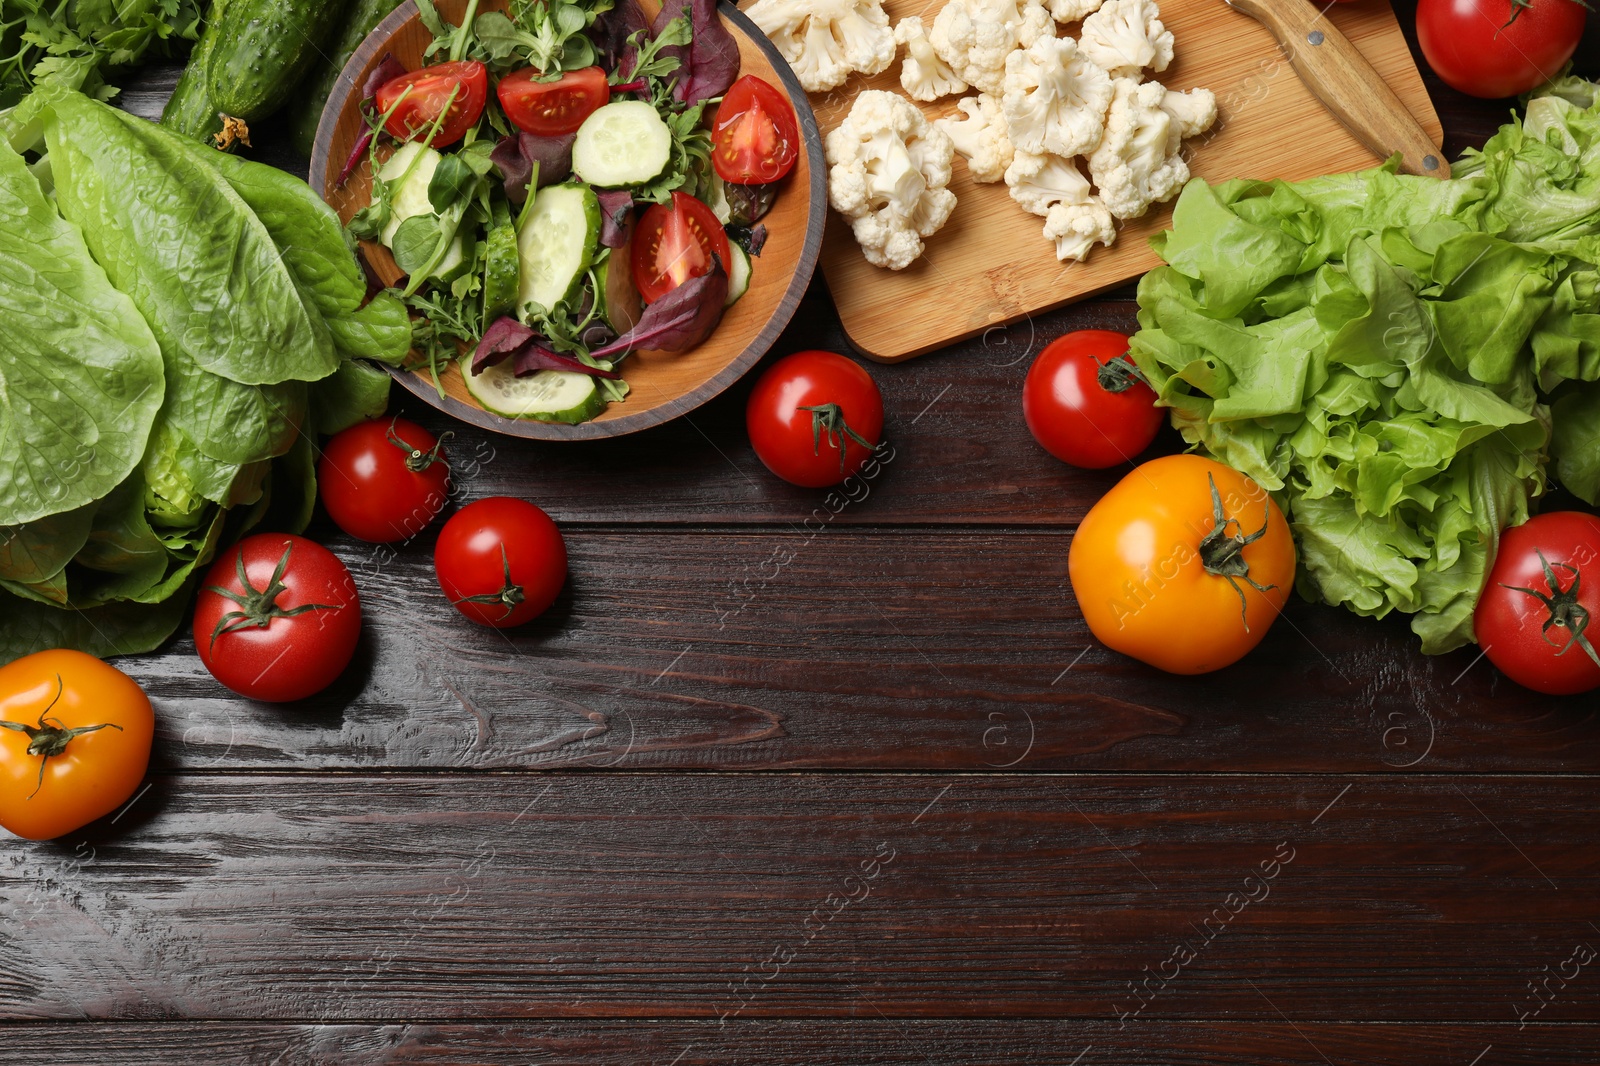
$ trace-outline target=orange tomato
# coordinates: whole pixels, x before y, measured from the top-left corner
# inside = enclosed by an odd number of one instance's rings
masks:
[[[1218,670],[1239,660],[1261,641],[1285,604],[1295,576],[1296,554],[1289,527],[1279,507],[1256,481],[1217,462],[1195,455],[1176,455],[1148,462],[1130,473],[1090,511],[1072,541],[1068,566],[1073,589],[1092,632],[1106,646],[1174,674],[1199,674]]]
[[[148,697],[132,679],[99,659],[73,650],[51,650],[23,657],[0,669],[0,826],[25,839],[44,840],[60,837],[114,811],[131,797],[146,773],[154,728],[154,716]]]

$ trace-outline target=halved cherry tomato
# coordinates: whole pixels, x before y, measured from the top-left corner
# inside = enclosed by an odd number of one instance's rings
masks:
[[[376,107],[381,115],[395,109],[384,128],[399,140],[420,140],[425,138],[450,101],[448,114],[431,144],[437,149],[460,140],[482,115],[487,98],[488,78],[486,66],[476,61],[461,61],[434,65],[396,78],[383,85],[376,94]]]
[[[790,171],[797,160],[800,140],[797,121],[793,107],[780,91],[758,77],[748,74],[734,83],[719,106],[714,126],[712,159],[715,170],[725,181],[741,184],[763,184],[778,181]]]
[[[499,99],[508,119],[520,130],[537,135],[556,136],[575,132],[589,115],[609,101],[610,89],[605,71],[598,65],[564,73],[556,80],[540,82],[540,72],[530,67],[516,72],[500,80],[497,91]]]
[[[670,205],[651,205],[641,217],[632,242],[632,261],[634,278],[643,301],[650,303],[692,278],[711,272],[713,254],[726,270],[730,261],[729,245],[724,229],[710,208],[695,197],[674,191]]]

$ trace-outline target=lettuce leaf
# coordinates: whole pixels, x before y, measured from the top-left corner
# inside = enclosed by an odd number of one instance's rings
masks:
[[[92,260],[81,233],[57,215],[21,157],[0,140],[0,320],[6,324],[0,342],[0,526],[15,526],[89,505],[115,488],[139,461],[165,392],[161,358],[154,336],[130,300],[112,287],[104,271]]]
[[[1173,229],[1152,242],[1168,264],[1146,275],[1139,288],[1140,327],[1132,352],[1185,439],[1257,480],[1276,495],[1290,518],[1301,552],[1300,592],[1371,617],[1406,612],[1427,653],[1444,652],[1472,640],[1472,615],[1503,529],[1526,520],[1546,485],[1550,454],[1561,482],[1592,503],[1600,493],[1600,388],[1561,384],[1600,379],[1600,103],[1570,86],[1560,95],[1533,99],[1524,122],[1510,124],[1444,182],[1397,174],[1393,166],[1305,182],[1191,182],[1175,206]]]

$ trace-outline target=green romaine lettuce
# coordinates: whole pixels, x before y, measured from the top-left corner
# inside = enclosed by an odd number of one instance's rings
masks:
[[[157,342],[132,302],[113,288],[104,271],[93,261],[79,231],[56,214],[21,157],[0,140],[0,319],[5,325],[0,338],[0,526],[14,526],[82,507],[105,496],[137,466],[164,394],[164,380]]]

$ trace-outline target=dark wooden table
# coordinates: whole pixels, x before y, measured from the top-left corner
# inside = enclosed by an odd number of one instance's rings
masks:
[[[390,553],[317,529],[357,575],[368,621],[355,668],[331,693],[281,708],[233,699],[208,677],[188,641],[121,665],[153,693],[161,722],[150,784],[116,819],[52,845],[4,845],[0,1060],[7,1063],[542,1064],[1373,1064],[1492,1066],[1600,1062],[1600,805],[1596,700],[1539,698],[1508,683],[1472,651],[1426,659],[1404,627],[1297,602],[1245,664],[1204,679],[1168,678],[1096,645],[1075,606],[1065,567],[1074,525],[1118,475],[1067,470],[1033,445],[1020,418],[1019,389],[1033,353],[1069,329],[1134,326],[1129,292],[1018,325],[895,368],[871,367],[886,397],[894,459],[850,500],[789,488],[766,474],[746,444],[741,387],[680,422],[631,439],[574,446],[535,445],[450,426],[460,496],[525,495],[562,523],[572,558],[570,584],[547,617],[507,635],[464,624],[436,591],[430,539]],[[1493,132],[1506,106],[1473,103],[1431,82],[1455,152]],[[845,345],[820,284],[777,351]],[[148,114],[171,79],[154,78],[126,99]],[[447,423],[409,402],[401,409],[438,431]]]

